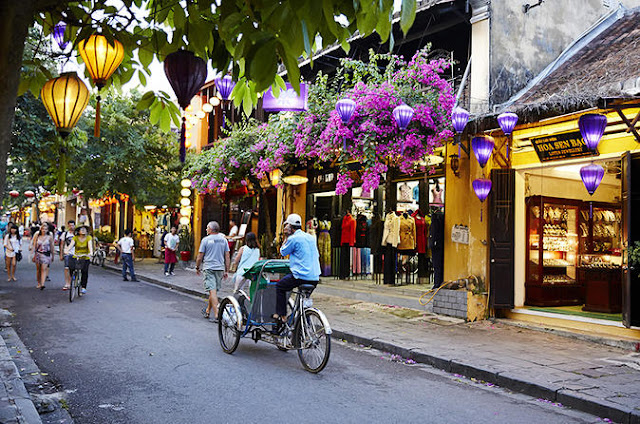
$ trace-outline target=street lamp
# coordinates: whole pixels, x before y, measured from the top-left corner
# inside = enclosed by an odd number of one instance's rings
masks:
[[[109,42],[106,37],[100,34],[94,34],[87,39],[79,41],[78,50],[99,92],[118,67],[122,61],[124,56],[124,49],[122,44],[113,38],[113,43]],[[101,98],[98,93],[96,107],[96,118],[94,132],[95,137],[100,137],[100,102]]]

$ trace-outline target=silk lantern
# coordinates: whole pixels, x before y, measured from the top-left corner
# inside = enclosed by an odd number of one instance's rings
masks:
[[[65,50],[69,43],[69,42],[64,40],[64,34],[67,26],[65,22],[61,22],[54,26],[52,34],[54,42],[58,45],[59,49],[63,51]]]
[[[505,135],[510,135],[513,131],[518,120],[518,116],[514,113],[510,112],[504,112],[499,115],[497,119],[500,127]]]
[[[73,128],[77,123],[89,100],[89,90],[75,72],[68,72],[61,75],[46,82],[41,90],[41,98],[46,109],[53,121],[60,135],[65,138],[69,135]]]
[[[490,179],[483,178],[479,179],[475,179],[472,183],[472,186],[475,193],[479,200],[483,203],[486,199],[491,191],[492,186],[492,182]],[[481,210],[480,220],[482,223],[482,208]]]
[[[455,107],[452,112],[452,124],[455,131],[459,134],[463,132],[468,122],[470,116],[469,112],[464,109],[460,107]]]
[[[336,110],[344,126],[348,123],[352,116],[355,111],[356,106],[356,102],[352,100],[347,98],[348,99],[343,99],[339,100],[336,104]],[[343,150],[347,150],[347,143],[345,138],[343,141]]]
[[[599,165],[591,163],[591,164],[584,166],[580,169],[580,175],[584,185],[588,192],[591,197],[595,192],[599,186],[603,178],[605,172],[603,167]],[[590,213],[589,215],[591,219],[593,215],[593,206],[591,201],[590,204]]]
[[[607,126],[607,120],[606,115],[590,113],[581,116],[578,123],[581,134],[586,145],[591,150],[595,152]]]
[[[484,168],[488,161],[492,153],[495,143],[492,137],[488,136],[482,136],[478,137],[474,137],[472,140],[472,148],[477,159],[481,167]]]
[[[180,50],[167,55],[164,64],[164,71],[176,95],[179,104],[183,111],[189,106],[191,100],[200,90],[206,81],[207,73],[206,63],[192,52],[184,50]],[[184,163],[186,155],[185,134],[186,130],[185,125],[186,119],[183,113],[180,137],[180,161]]]
[[[114,39],[112,44],[105,36],[99,34],[95,34],[78,43],[78,50],[88,70],[91,77],[99,92],[121,63],[124,56],[124,49],[122,44],[118,41]],[[98,93],[96,107],[96,117],[94,129],[94,137],[100,137],[100,102],[101,98]]]
[[[231,76],[227,75],[222,78],[216,78],[215,83],[217,89],[220,95],[223,100],[228,100],[235,86],[235,82],[233,80]]]

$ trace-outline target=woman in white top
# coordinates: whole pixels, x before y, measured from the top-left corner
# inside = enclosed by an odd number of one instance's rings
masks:
[[[19,251],[21,256],[21,237],[19,233],[18,228],[15,224],[11,223],[10,222],[7,234],[4,239],[5,255],[5,259],[8,277],[6,281],[17,281],[15,277],[15,273],[17,262],[16,256]]]
[[[245,271],[251,268],[260,258],[260,250],[255,233],[249,232],[245,237],[245,245],[240,248],[234,262],[237,267],[235,276],[234,291],[235,292],[243,288],[248,280],[244,278]]]

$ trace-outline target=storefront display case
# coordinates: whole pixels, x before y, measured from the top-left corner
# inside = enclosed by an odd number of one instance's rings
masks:
[[[622,305],[621,232],[621,209],[619,205],[611,204],[593,203],[591,215],[588,204],[584,205],[580,212],[580,259],[578,271],[578,278],[583,284],[585,288],[585,305],[582,310],[593,312],[614,313],[620,313]]]
[[[578,224],[581,202],[571,200],[537,196],[528,198],[527,205],[527,253],[526,257],[527,265],[526,296],[525,304],[533,306],[556,306],[579,305],[584,303],[583,287],[577,274],[579,250]]]

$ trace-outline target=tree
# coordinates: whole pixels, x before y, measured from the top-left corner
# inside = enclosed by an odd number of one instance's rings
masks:
[[[166,55],[181,48],[187,48],[203,59],[211,61],[214,68],[224,72],[232,65],[234,75],[239,82],[234,90],[234,103],[257,104],[258,94],[277,81],[283,87],[276,73],[280,64],[287,68],[289,81],[297,88],[299,81],[298,59],[302,54],[311,58],[320,36],[324,46],[339,42],[348,51],[348,38],[357,30],[365,36],[377,31],[384,43],[390,37],[393,0],[367,1],[319,0],[263,0],[259,2],[236,0],[120,0],[116,2],[103,0],[83,1],[53,0],[0,1],[0,135],[0,190],[4,187],[6,160],[10,144],[10,134],[18,90],[30,90],[35,94],[51,72],[39,60],[40,46],[36,47],[32,60],[23,62],[22,57],[29,28],[35,24],[41,28],[45,37],[61,19],[69,25],[65,35],[74,45],[99,29],[108,38],[114,37],[123,43],[126,52],[124,61],[110,82],[116,85],[127,83],[136,72],[144,85],[154,56],[162,61]],[[154,114],[159,122],[174,109],[168,106],[166,94],[145,97],[146,107],[162,110]],[[401,23],[404,32],[408,31],[415,16],[416,0],[402,0]],[[28,78],[20,85],[20,73]]]

